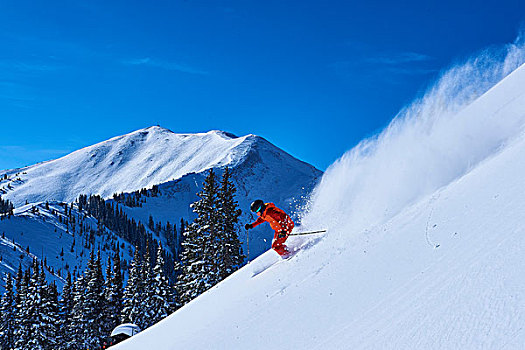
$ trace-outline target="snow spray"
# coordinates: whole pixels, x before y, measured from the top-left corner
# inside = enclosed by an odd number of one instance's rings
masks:
[[[495,152],[511,139],[520,135],[525,123],[525,112],[519,116],[482,113],[483,109],[469,110],[468,106],[525,62],[525,41],[521,35],[514,43],[498,48],[487,49],[442,73],[425,94],[400,111],[386,128],[377,135],[361,142],[330,166],[310,198],[309,205],[302,218],[302,228],[307,230],[321,227],[329,229],[327,238],[358,235],[368,228],[384,223],[405,208],[465,174],[474,166]]]

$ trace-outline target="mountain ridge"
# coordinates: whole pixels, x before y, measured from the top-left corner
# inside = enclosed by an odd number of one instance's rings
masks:
[[[16,206],[23,205],[26,201],[33,202],[52,200],[72,202],[81,194],[98,194],[109,199],[114,193],[130,192],[179,179],[189,173],[201,173],[212,168],[221,168],[226,166],[234,168],[244,160],[244,156],[255,146],[262,152],[271,152],[282,155],[286,153],[273,145],[263,138],[252,134],[240,137],[220,130],[213,130],[205,133],[189,134],[177,134],[163,127],[153,126],[117,136],[90,146],[85,147],[60,158],[20,168],[5,170],[0,175],[12,176],[17,174],[18,183],[0,181],[0,189],[4,192],[3,197],[13,202]],[[320,175],[320,171],[307,164],[311,174]],[[306,163],[292,157],[303,171]]]

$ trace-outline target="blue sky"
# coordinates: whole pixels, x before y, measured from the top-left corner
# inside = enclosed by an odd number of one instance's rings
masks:
[[[0,1],[0,112],[2,131],[0,142],[0,169],[14,168],[58,157],[108,138],[153,125],[160,125],[176,132],[198,132],[219,129],[242,135],[253,133],[264,137],[282,149],[322,170],[362,139],[375,133],[385,126],[399,110],[419,95],[450,65],[484,48],[514,41],[525,19],[525,4],[522,0],[482,1],[247,1],[102,1],[96,0],[32,1]]]

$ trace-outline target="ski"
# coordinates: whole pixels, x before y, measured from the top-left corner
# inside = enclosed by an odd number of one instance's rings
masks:
[[[288,255],[286,257],[282,257],[282,256],[277,260],[276,260],[265,266],[255,269],[252,274],[252,278],[264,272],[269,270],[280,263],[291,259],[298,253],[300,249],[290,251]]]
[[[324,233],[328,230],[319,230],[317,231],[309,231],[307,232],[293,233],[288,236],[296,236],[307,235],[320,233]]]

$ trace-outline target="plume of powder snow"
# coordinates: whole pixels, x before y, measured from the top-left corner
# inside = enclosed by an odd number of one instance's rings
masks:
[[[504,47],[488,49],[445,71],[426,93],[401,111],[381,133],[358,144],[329,167],[320,183],[314,191],[301,221],[304,229],[326,228],[331,232],[347,235],[357,234],[368,227],[382,223],[391,218],[404,208],[466,173],[474,166],[495,152],[509,140],[520,134],[525,121],[525,111],[519,116],[511,114],[486,113],[482,110],[469,108],[469,105],[525,62],[525,43],[521,34],[515,42]]]

